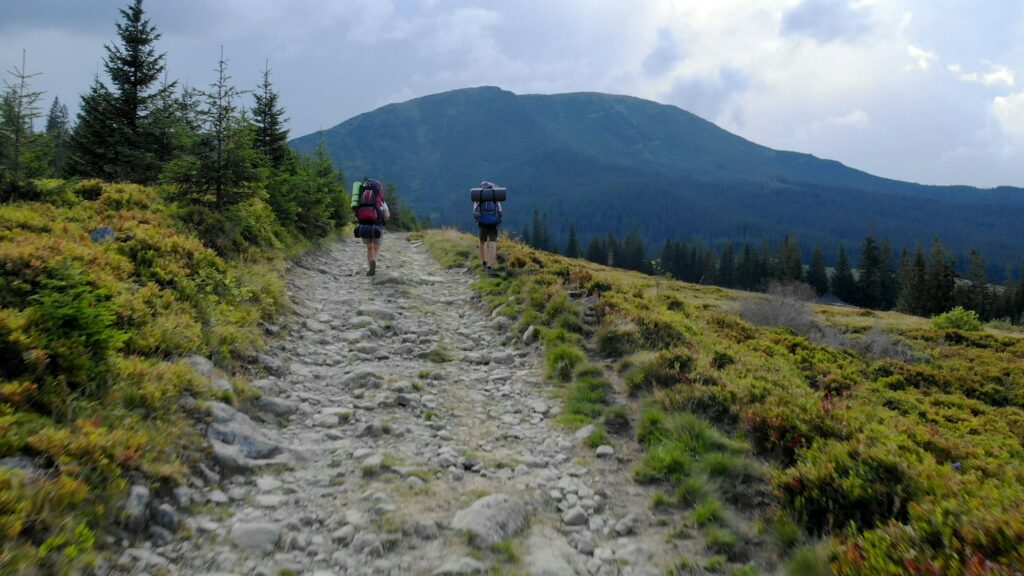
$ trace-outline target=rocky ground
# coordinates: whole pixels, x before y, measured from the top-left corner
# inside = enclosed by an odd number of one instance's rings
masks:
[[[422,574],[527,573],[535,576],[579,574],[664,574],[685,545],[667,537],[670,529],[649,513],[650,496],[632,483],[630,446],[593,450],[553,421],[561,409],[553,387],[543,380],[538,345],[510,332],[509,320],[486,313],[470,288],[473,276],[463,270],[442,270],[420,244],[399,233],[387,236],[375,278],[365,276],[365,248],[356,240],[342,240],[293,263],[287,279],[294,309],[285,332],[259,361],[270,376],[251,382],[263,395],[249,414],[214,402],[209,433],[217,464],[163,500],[136,486],[128,507],[141,534],[110,567],[112,573],[229,574]],[[197,357],[193,363],[223,385],[212,366]]]

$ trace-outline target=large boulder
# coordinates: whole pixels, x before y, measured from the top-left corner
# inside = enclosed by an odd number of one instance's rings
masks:
[[[451,528],[468,532],[474,546],[488,548],[516,535],[526,526],[528,515],[527,507],[519,498],[506,494],[495,494],[481,498],[465,509],[459,511],[452,520]]]

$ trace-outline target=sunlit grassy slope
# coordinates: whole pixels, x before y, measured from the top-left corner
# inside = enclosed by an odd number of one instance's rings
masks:
[[[181,358],[194,353],[225,361],[261,343],[260,318],[270,318],[285,303],[281,259],[251,257],[227,263],[189,234],[154,190],[135,185],[40,182],[45,202],[0,205],[0,459],[18,457],[36,469],[28,474],[10,465],[0,466],[0,574],[63,573],[89,563],[104,534],[120,521],[120,503],[131,483],[142,483],[165,495],[185,474],[204,444],[194,425],[204,415],[195,403],[214,394]],[[109,226],[118,233],[114,241],[95,243],[89,233],[101,226]],[[233,401],[228,392],[217,399]]]
[[[711,552],[721,552],[720,563],[766,562],[763,548],[770,545],[791,573],[884,574],[1019,574],[1024,566],[1024,339],[1009,333],[932,330],[926,320],[895,314],[825,306],[814,307],[816,321],[842,335],[842,348],[818,345],[788,329],[757,327],[742,320],[735,312],[742,301],[760,296],[655,278],[542,253],[503,239],[505,278],[479,280],[478,288],[486,303],[518,322],[518,329],[540,325],[551,380],[565,381],[567,402],[562,421],[572,427],[595,421],[601,429],[622,429],[623,414],[640,414],[639,421],[625,424],[646,451],[635,478],[662,487],[653,505],[669,512],[681,535],[698,535]],[[449,231],[432,231],[424,237],[439,260],[447,266],[477,265],[475,239]],[[609,384],[593,363],[615,367],[632,411],[609,407]],[[728,511],[754,517],[759,534],[729,534]],[[871,333],[907,355],[857,345]],[[677,572],[684,575],[694,564],[682,558]],[[757,490],[762,481],[770,490],[764,495]],[[730,494],[729,486],[750,487]]]

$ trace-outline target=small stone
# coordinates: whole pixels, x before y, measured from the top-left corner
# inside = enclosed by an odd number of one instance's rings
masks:
[[[531,325],[524,332],[521,339],[522,339],[523,344],[529,344],[533,342],[537,337],[537,330],[535,326]]]
[[[273,549],[277,544],[280,538],[281,528],[275,524],[263,522],[248,522],[232,525],[229,537],[234,543],[243,548],[258,551],[268,551]]]
[[[383,547],[378,536],[374,534],[366,532],[361,532],[355,536],[351,544],[351,549],[356,553],[363,554],[370,557],[378,557],[383,556]]]
[[[173,489],[173,495],[179,508],[184,509],[188,508],[192,502],[194,493],[192,489],[186,486],[179,486]]]
[[[430,521],[426,521],[424,522],[419,522],[413,527],[413,532],[416,537],[426,540],[432,540],[438,538],[439,530],[436,522]]]
[[[594,433],[595,429],[595,425],[587,425],[577,430],[574,436],[576,441],[581,441],[585,440]]]
[[[230,501],[228,496],[224,492],[220,490],[213,490],[207,495],[207,499],[210,503],[220,505],[226,504]]]
[[[314,417],[312,422],[314,426],[329,428],[334,428],[338,427],[340,423],[340,417],[336,414],[321,414],[315,417]]]
[[[565,512],[562,517],[564,523],[569,526],[577,526],[585,524],[587,521],[587,513],[583,508],[577,505]]]
[[[267,476],[256,478],[256,487],[261,492],[271,492],[279,489],[283,486],[282,482],[274,478]]]
[[[126,527],[132,530],[140,530],[145,524],[150,495],[149,489],[141,485],[133,485],[130,491],[129,496],[124,505],[124,517]]]
[[[153,520],[156,525],[164,528],[172,532],[176,531],[178,528],[179,520],[177,514],[174,509],[170,504],[164,503],[159,506],[155,511]]]
[[[355,536],[355,528],[351,525],[346,525],[332,534],[331,538],[333,542],[342,546],[347,546],[351,544]]]
[[[613,456],[615,452],[613,447],[609,445],[600,445],[596,450],[596,456],[600,458],[609,458]]]
[[[485,573],[486,567],[480,562],[471,558],[463,557],[450,560],[432,573],[432,576],[463,576],[480,575]]]

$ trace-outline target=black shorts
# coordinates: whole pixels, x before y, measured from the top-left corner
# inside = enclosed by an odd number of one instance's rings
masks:
[[[480,241],[497,241],[498,229],[498,225],[489,226],[485,225],[479,225],[479,237]]]

